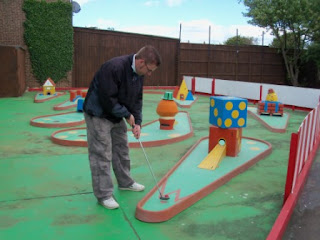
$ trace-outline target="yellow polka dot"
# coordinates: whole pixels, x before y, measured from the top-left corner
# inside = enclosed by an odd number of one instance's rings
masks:
[[[245,119],[244,118],[240,118],[238,121],[238,126],[240,126],[240,127],[244,125],[245,123]]]
[[[69,131],[69,134],[74,134],[78,133],[78,131]]]
[[[214,110],[214,116],[217,117],[218,115],[218,109],[216,107]]]
[[[229,101],[230,102],[227,102],[225,106],[227,110],[231,110],[233,107],[233,103]]]
[[[240,110],[244,110],[246,107],[246,103],[244,102],[240,102],[239,104],[239,108]]]
[[[257,143],[253,141],[247,141],[246,143],[251,145],[255,145]]]
[[[237,110],[233,110],[231,115],[233,116],[231,117],[235,119],[239,117],[239,111]]]
[[[222,124],[222,119],[220,118],[218,118],[217,122],[218,126],[221,126]]]
[[[215,104],[215,103],[214,99],[211,99],[211,104],[210,102],[211,106],[212,108]]]
[[[232,124],[232,120],[230,119],[226,119],[224,123],[226,127],[230,127]]]
[[[75,141],[85,141],[85,139],[75,139]]]

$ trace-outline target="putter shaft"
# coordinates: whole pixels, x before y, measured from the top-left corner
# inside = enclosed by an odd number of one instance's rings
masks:
[[[161,200],[162,199],[164,198],[161,193],[160,189],[155,176],[150,163],[146,154],[143,146],[141,141],[140,140],[139,138],[138,140],[139,142],[142,150],[143,150],[144,155],[146,160],[148,164],[148,166],[155,182],[157,189],[160,195]]]

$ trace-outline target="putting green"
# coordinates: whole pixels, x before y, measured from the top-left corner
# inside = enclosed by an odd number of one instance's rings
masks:
[[[174,142],[180,141],[192,136],[193,132],[188,112],[182,112],[178,113],[175,117],[176,120],[174,125],[174,129],[170,130],[160,130],[160,125],[158,120],[153,121],[149,123],[142,127],[141,134],[141,140],[144,144],[144,146],[157,146]],[[74,129],[69,129],[57,131],[52,134],[52,141],[56,143],[61,145],[74,146],[87,146],[87,135],[86,128],[76,128]],[[139,143],[134,137],[131,131],[129,129],[128,134],[128,141],[130,147],[139,147]]]
[[[248,113],[250,113],[254,118],[260,122],[265,126],[271,131],[276,132],[285,132],[288,124],[289,118],[289,114],[287,113],[283,113],[283,116],[271,115],[259,115],[256,107],[248,107]]]
[[[150,222],[159,222],[167,220],[188,207],[205,196],[218,187],[255,163],[271,153],[271,144],[267,142],[251,138],[242,138],[241,145],[241,150],[237,157],[230,157],[226,156],[220,163],[218,168],[214,170],[208,170],[197,167],[208,154],[208,138],[205,138],[193,147],[168,173],[160,182],[158,185],[163,196],[169,195],[171,199],[164,201],[159,200],[159,193],[157,188],[153,188],[137,206],[136,215],[139,220]]]

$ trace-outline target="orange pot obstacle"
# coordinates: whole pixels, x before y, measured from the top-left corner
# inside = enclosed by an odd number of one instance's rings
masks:
[[[178,112],[178,108],[177,105],[173,99],[173,95],[172,92],[166,92],[163,98],[159,103],[156,110],[158,115],[160,116],[159,120],[160,124],[160,129],[163,130],[172,130],[175,120],[175,116]]]

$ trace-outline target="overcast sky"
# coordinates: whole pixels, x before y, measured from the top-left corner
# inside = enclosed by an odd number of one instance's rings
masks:
[[[96,27],[100,29],[106,29],[111,28],[117,31],[146,34],[174,38],[179,38],[180,23],[182,27],[181,36],[181,42],[202,43],[209,43],[209,25],[211,28],[210,44],[222,44],[230,37],[235,36],[238,28],[238,35],[257,38],[257,44],[262,45],[262,35],[264,30],[264,45],[271,44],[273,37],[266,30],[248,24],[249,19],[244,17],[242,13],[247,11],[243,4],[239,4],[237,0],[76,0],[79,4],[81,8],[81,12],[73,14],[73,25],[77,27]]]

